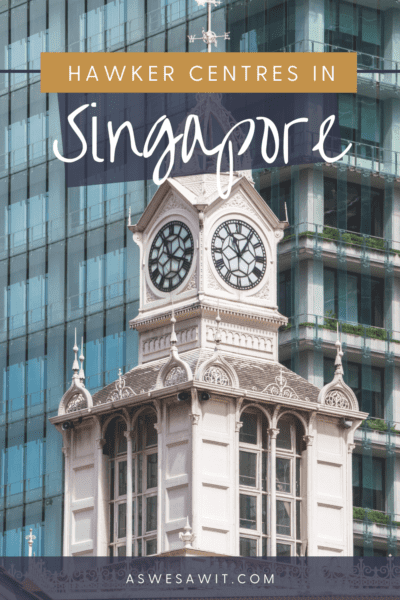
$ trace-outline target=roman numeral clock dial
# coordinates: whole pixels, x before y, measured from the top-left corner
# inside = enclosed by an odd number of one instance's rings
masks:
[[[236,289],[247,290],[256,286],[263,278],[266,268],[266,251],[259,235],[249,224],[239,220],[229,220],[222,223],[215,231],[212,239],[211,250],[214,264],[219,274],[225,282]]]
[[[159,230],[154,239],[150,250],[148,267],[151,280],[154,286],[158,289],[165,292],[170,292],[174,290],[183,282],[187,275],[192,264],[194,249],[193,237],[189,229],[184,223],[177,221],[173,221],[168,223]]]

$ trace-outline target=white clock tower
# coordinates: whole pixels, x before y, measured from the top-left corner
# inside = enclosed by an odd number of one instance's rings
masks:
[[[221,200],[214,175],[197,175],[168,179],[157,191],[137,224],[129,226],[140,249],[140,312],[129,324],[139,332],[139,365],[91,397],[84,385],[83,357],[79,368],[76,346],[73,383],[60,402],[59,415],[50,420],[63,431],[65,462],[64,554],[69,555],[141,556],[167,553],[260,556],[351,555],[353,551],[352,530],[352,455],[354,430],[367,415],[359,412],[356,396],[343,380],[341,343],[338,339],[335,378],[322,391],[278,363],[278,329],[288,321],[277,310],[277,247],[287,223],[279,221],[253,187],[250,177],[236,172],[230,197]]]

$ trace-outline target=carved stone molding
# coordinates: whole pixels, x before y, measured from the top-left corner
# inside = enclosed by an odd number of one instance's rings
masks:
[[[256,293],[253,297],[264,299],[269,299],[270,293],[269,283],[266,283],[263,288]]]
[[[161,351],[170,348],[170,333],[167,334],[153,337],[143,341],[143,354],[146,355],[155,352]],[[177,346],[195,341],[197,341],[198,337],[198,326],[189,328],[176,332],[177,338]]]
[[[280,430],[277,428],[270,428],[267,430],[268,436],[269,434],[270,439],[276,439],[278,435]]]
[[[221,286],[213,274],[209,265],[207,268],[207,287],[211,289],[224,291],[225,292],[224,288]]]
[[[160,298],[154,294],[146,282],[145,288],[146,294],[146,302],[153,302],[161,299]]]
[[[236,421],[235,428],[236,433],[239,433],[243,425],[243,422],[239,421]]]
[[[229,208],[244,210],[252,215],[256,214],[254,209],[244,196],[240,193],[238,193],[233,196],[227,200],[227,201],[224,205],[224,209]]]
[[[352,454],[352,453],[356,446],[355,444],[351,443],[352,444],[348,444],[348,453],[351,454]]]
[[[233,326],[229,327],[220,327],[221,343],[228,345],[231,345],[243,348],[243,347],[262,351],[273,352],[273,337],[271,336],[259,334],[252,332],[250,328],[242,331]],[[214,325],[207,326],[206,334],[207,340],[213,342],[215,338],[216,328]]]
[[[175,209],[179,209],[179,211],[184,210],[188,212],[190,212],[190,210],[186,203],[181,200],[174,195],[171,195],[171,196],[167,201],[164,206],[160,211],[158,214],[158,217],[165,215],[167,213],[169,213]]]
[[[189,416],[191,419],[193,425],[197,425],[199,424],[200,416],[199,414],[191,413],[190,412]]]
[[[97,449],[102,449],[106,443],[106,439],[104,438],[100,438],[96,439],[96,445]]]
[[[310,435],[305,435],[304,434],[303,439],[306,443],[307,446],[313,446],[314,436]]]
[[[183,291],[185,292],[190,291],[197,288],[197,270],[196,268],[186,287]]]

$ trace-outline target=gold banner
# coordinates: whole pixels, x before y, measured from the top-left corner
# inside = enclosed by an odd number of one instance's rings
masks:
[[[51,93],[278,93],[357,93],[357,53],[345,53],[41,53],[41,91]]]

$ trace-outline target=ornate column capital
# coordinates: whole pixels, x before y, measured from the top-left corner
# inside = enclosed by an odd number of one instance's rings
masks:
[[[305,435],[304,434],[303,439],[306,443],[307,447],[312,446],[314,441],[314,436],[312,435]]]
[[[200,415],[195,413],[190,413],[189,416],[191,418],[193,426],[194,425],[199,425]]]
[[[276,439],[278,435],[280,430],[277,428],[269,428],[267,431],[270,438],[271,439]]]
[[[239,433],[243,425],[243,422],[241,421],[236,421],[235,428],[236,433]]]
[[[123,435],[125,436],[127,440],[132,439],[132,438],[134,434],[134,430],[133,428],[126,431],[125,431]]]
[[[68,447],[62,447],[62,451],[66,459],[67,457],[68,459],[69,453],[70,448]]]
[[[354,443],[350,443],[349,445],[348,443],[348,453],[351,454],[352,454],[352,453],[356,446]]]
[[[162,432],[162,424],[158,422],[154,424],[154,427],[158,434],[161,434]]]
[[[102,449],[104,446],[106,442],[106,439],[104,438],[99,438],[97,439],[96,440],[96,444],[98,449]]]

